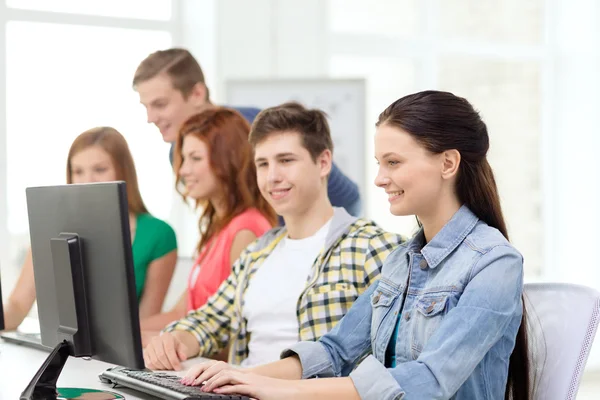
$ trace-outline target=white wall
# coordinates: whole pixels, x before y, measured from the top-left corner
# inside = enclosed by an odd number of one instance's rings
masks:
[[[328,68],[326,8],[321,0],[298,1],[259,0],[250,2],[235,0],[217,1],[217,58],[216,65],[218,77],[217,93],[224,93],[225,82],[229,79],[242,78],[310,77],[327,75]]]

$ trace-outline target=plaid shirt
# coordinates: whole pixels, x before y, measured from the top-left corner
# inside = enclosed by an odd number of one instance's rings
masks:
[[[391,251],[405,239],[398,235],[386,232],[380,228],[373,222],[363,219],[357,219],[349,225],[347,229],[318,255],[312,267],[312,273],[299,299],[297,314],[299,326],[299,341],[316,340],[332,329],[348,311],[359,295],[378,279],[384,260]],[[238,365],[248,356],[249,335],[242,313],[244,295],[254,274],[286,234],[285,228],[275,229],[276,235],[265,243],[265,235],[246,248],[233,266],[231,274],[204,306],[188,313],[186,317],[167,326],[164,331],[181,330],[191,332],[200,344],[199,356],[210,356],[217,353],[230,344],[229,362]]]

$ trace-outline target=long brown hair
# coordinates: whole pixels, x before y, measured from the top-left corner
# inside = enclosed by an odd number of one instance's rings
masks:
[[[177,183],[181,180],[180,169],[183,163],[182,152],[184,138],[191,135],[204,142],[208,148],[208,161],[212,171],[220,184],[224,201],[225,214],[224,218],[219,218],[213,205],[207,200],[197,200],[197,206],[202,206],[204,210],[199,222],[202,237],[198,246],[199,252],[209,239],[221,231],[234,217],[251,208],[255,208],[274,226],[277,222],[277,217],[274,211],[261,194],[258,187],[252,149],[248,141],[250,126],[241,114],[234,110],[222,107],[214,107],[195,115],[185,122],[180,131],[174,150],[174,167],[177,177]]]
[[[406,96],[396,101],[380,114],[377,125],[387,125],[397,127],[408,133],[426,149],[431,152],[437,154],[453,149],[459,151],[461,158],[456,183],[456,192],[459,199],[465,205],[481,220],[500,231],[508,241],[508,234],[501,207],[494,175],[486,157],[489,146],[489,138],[486,125],[472,106],[466,99],[455,96],[451,93],[438,91],[425,91]],[[508,376],[505,398],[515,400],[528,399],[530,391],[528,345],[525,303],[523,300],[523,313],[520,327],[517,334],[515,347],[510,357]]]
[[[129,212],[136,214],[149,213],[142,199],[139,189],[136,171],[134,161],[125,138],[115,129],[110,127],[96,127],[84,132],[77,137],[72,144],[68,154],[66,175],[68,184],[72,184],[72,167],[71,163],[74,155],[85,149],[93,146],[97,146],[101,148],[110,155],[116,174],[117,180],[122,180],[126,182]]]

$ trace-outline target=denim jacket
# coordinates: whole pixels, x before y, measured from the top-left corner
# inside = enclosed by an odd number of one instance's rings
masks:
[[[436,236],[425,245],[422,230],[411,240],[393,251],[384,262],[381,278],[359,297],[348,313],[332,331],[316,342],[301,342],[281,354],[283,358],[297,353],[302,364],[303,378],[341,376],[350,376],[361,398],[378,400],[393,399],[489,399],[504,399],[510,357],[522,316],[523,257],[498,231],[477,218],[466,206],[462,206]],[[396,368],[385,368],[385,354],[399,317],[398,335],[395,348]]]

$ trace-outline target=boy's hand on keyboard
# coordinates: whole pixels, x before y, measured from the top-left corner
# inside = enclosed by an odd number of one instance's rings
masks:
[[[143,354],[145,363],[147,368],[155,370],[182,370],[181,361],[185,361],[187,358],[187,346],[174,334],[167,332],[157,336],[153,337],[144,350]]]
[[[141,333],[142,344],[142,348],[143,348],[147,347],[150,343],[152,338],[161,334],[160,333],[159,331],[152,331],[142,330]]]
[[[214,376],[218,373],[224,370],[231,369],[235,368],[229,364],[222,361],[208,361],[203,363],[196,365],[192,367],[181,381],[183,384],[188,385],[197,386],[201,384]]]

